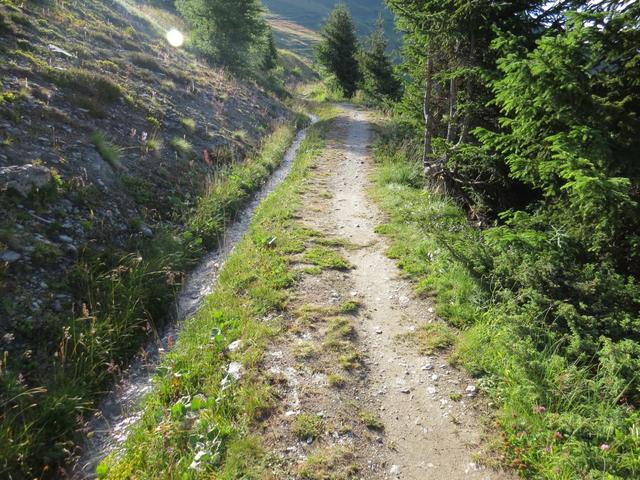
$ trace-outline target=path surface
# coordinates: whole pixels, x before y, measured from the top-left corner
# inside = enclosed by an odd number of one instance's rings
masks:
[[[445,353],[428,356],[418,354],[416,345],[398,340],[423,324],[438,321],[428,300],[416,298],[408,281],[402,278],[394,262],[385,256],[386,243],[374,230],[384,219],[367,194],[372,163],[369,153],[371,129],[367,113],[345,104],[329,138],[305,197],[302,222],[336,242],[340,252],[354,267],[348,271],[326,270],[320,275],[304,274],[289,308],[298,313],[292,317],[288,335],[268,353],[271,373],[282,378],[282,407],[264,429],[274,449],[283,459],[283,478],[309,475],[310,471],[332,473],[325,478],[356,478],[371,479],[398,478],[410,480],[505,479],[512,476],[483,467],[480,411],[485,402],[475,396],[473,380],[450,366]],[[301,440],[292,433],[299,415],[314,415],[322,419],[323,433],[318,439]],[[356,314],[346,317],[338,315],[339,306],[350,300],[360,302],[361,308]],[[362,420],[362,412],[378,416],[385,428],[368,428]],[[348,321],[350,328],[340,330],[343,342],[336,346],[336,324],[344,325]],[[344,357],[360,362],[359,367],[345,366]]]

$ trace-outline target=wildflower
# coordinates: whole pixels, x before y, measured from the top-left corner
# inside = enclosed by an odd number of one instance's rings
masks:
[[[533,407],[533,412],[537,414],[541,414],[546,412],[546,408],[545,407],[541,405],[538,405]]]
[[[169,335],[167,339],[167,344],[170,348],[171,347],[174,345],[174,339],[172,335]]]
[[[145,130],[145,132],[142,132],[141,136],[141,140],[142,142],[146,142],[148,138],[148,134]]]
[[[600,445],[600,449],[604,452],[607,452],[609,449],[610,448],[608,444],[604,443]]]
[[[563,437],[562,433],[561,433],[557,431],[554,434],[554,438],[558,440],[563,438]]]
[[[133,128],[131,128],[130,133],[131,138],[135,138],[137,134],[137,129]]]

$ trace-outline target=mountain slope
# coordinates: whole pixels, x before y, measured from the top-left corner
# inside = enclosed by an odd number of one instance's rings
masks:
[[[272,22],[277,34],[277,38],[281,45],[295,50],[307,56],[312,55],[312,46],[314,39],[309,37],[308,31],[315,32],[319,31],[331,11],[338,2],[334,0],[262,0],[272,15]],[[394,31],[393,16],[384,5],[383,0],[347,0],[346,3],[351,12],[360,36],[365,35],[371,31],[379,15],[383,16],[385,23],[385,29],[390,40],[391,48],[397,48],[399,44],[399,35]],[[298,36],[299,29],[280,28],[279,20],[300,25],[306,31]]]
[[[213,244],[227,222],[269,172],[270,165],[250,163],[272,132],[278,131],[272,161],[293,136],[293,114],[276,94],[252,81],[232,77],[223,68],[212,68],[184,49],[171,48],[164,38],[167,27],[187,28],[174,14],[131,0],[78,0],[71,2],[1,0],[0,9],[0,285],[0,478],[55,478],[77,453],[77,433],[83,416],[109,385],[109,378],[120,371],[148,336],[163,326],[184,273],[203,251],[203,244]],[[202,196],[222,186],[227,188],[202,209]],[[292,58],[286,59],[301,77],[309,73]],[[189,223],[200,210],[202,223],[193,228]],[[224,184],[232,176],[233,185]]]

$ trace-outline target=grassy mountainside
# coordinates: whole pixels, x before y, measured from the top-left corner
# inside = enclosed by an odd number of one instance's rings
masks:
[[[289,20],[271,13],[268,17],[271,26],[277,43],[280,47],[296,53],[308,59],[314,59],[314,46],[320,39],[319,34],[315,31]]]
[[[185,28],[185,24],[171,13],[130,0],[22,1],[0,0],[0,264],[0,478],[45,478],[63,475],[65,466],[78,454],[76,433],[82,425],[82,417],[149,335],[162,326],[183,275],[207,247],[215,244],[226,223],[275,167],[294,133],[294,115],[278,96],[259,84],[279,83],[271,77],[243,82],[221,69],[209,67],[183,49],[171,48],[163,38],[167,27]],[[283,69],[290,80],[302,81],[311,73],[293,56]]]
[[[281,46],[295,51],[306,56],[313,56],[312,46],[315,40],[313,33],[319,30],[338,1],[332,0],[264,0],[264,3],[272,14],[271,22],[276,32],[276,37]],[[384,5],[383,0],[347,0],[346,2],[352,14],[360,35],[365,35],[370,32],[380,14],[384,16],[387,34],[391,41],[391,47],[396,48],[399,44],[399,38],[394,29],[393,18],[391,14]]]

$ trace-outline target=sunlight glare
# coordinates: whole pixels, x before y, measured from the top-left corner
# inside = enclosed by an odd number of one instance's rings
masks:
[[[171,46],[178,48],[182,46],[184,42],[184,37],[182,33],[178,30],[174,28],[168,31],[166,35],[167,40]]]

